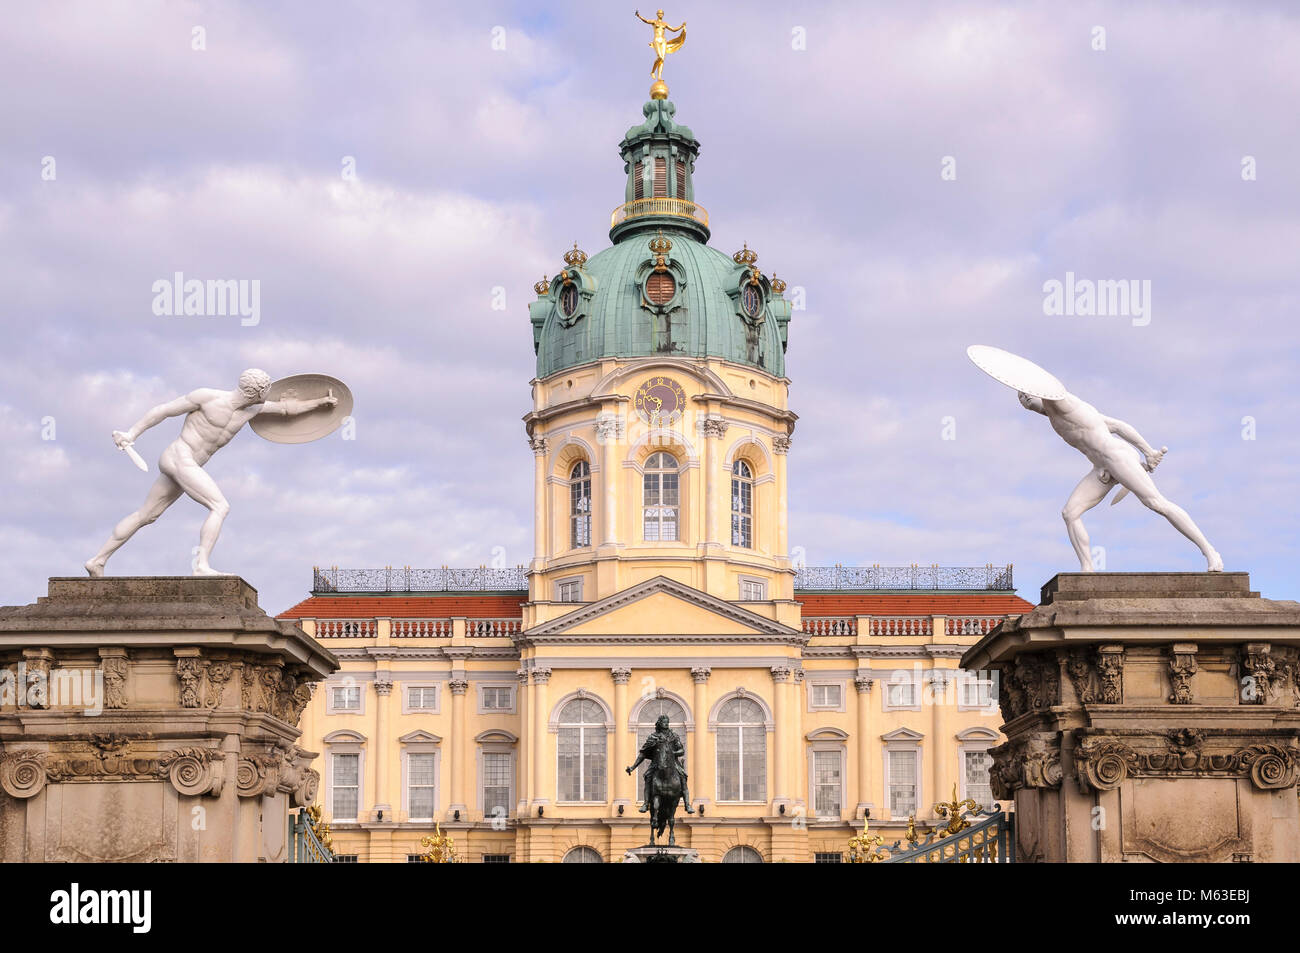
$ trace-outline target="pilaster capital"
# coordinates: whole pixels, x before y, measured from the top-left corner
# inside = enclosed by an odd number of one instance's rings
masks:
[[[869,694],[875,681],[874,677],[868,674],[858,674],[854,679],[855,688],[859,694]]]
[[[701,432],[705,438],[713,438],[720,439],[724,437],[729,427],[729,423],[725,420],[719,417],[708,417],[703,420],[700,425]]]
[[[532,680],[535,685],[544,685],[548,683],[552,674],[552,669],[548,667],[532,668]]]
[[[535,455],[542,456],[548,451],[548,440],[543,436],[538,435],[529,437],[529,445]]]
[[[469,687],[468,681],[464,679],[452,679],[447,684],[453,695],[464,695]]]
[[[611,669],[611,675],[616,685],[625,685],[629,683],[632,672],[631,668],[627,667],[615,667]]]
[[[690,672],[694,683],[699,684],[707,683],[711,675],[711,667],[707,666],[697,666],[691,668]]]
[[[374,685],[377,696],[386,696],[390,695],[393,685],[391,674],[387,673],[377,673],[375,679]]]
[[[787,435],[775,435],[772,442],[774,452],[782,455],[787,454],[791,446],[792,438]]]
[[[790,679],[793,670],[787,666],[771,666],[771,674],[774,682],[783,683]]]

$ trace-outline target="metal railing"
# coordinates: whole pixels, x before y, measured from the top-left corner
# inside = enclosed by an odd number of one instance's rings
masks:
[[[662,197],[650,197],[631,201],[617,207],[611,214],[611,228],[631,219],[649,216],[671,216],[688,218],[708,227],[709,216],[704,208],[696,203],[678,198]]]
[[[990,565],[974,567],[943,567],[938,565],[897,567],[874,566],[860,567],[838,565],[830,567],[801,567],[796,570],[794,589],[808,591],[833,590],[983,590],[1010,591],[1014,589],[1012,565],[997,567]]]
[[[936,839],[935,834],[911,847],[902,848],[897,841],[890,849],[890,855],[883,863],[1015,863],[1014,817],[995,808],[983,815],[974,815],[972,819],[983,818],[958,833]]]
[[[315,833],[306,809],[302,809],[290,815],[289,821],[290,829],[290,840],[289,863],[335,863],[334,854],[322,843]]]
[[[906,567],[854,566],[802,567],[796,569],[794,589],[803,591],[920,590],[1014,591],[1012,565],[1002,567],[988,566],[972,567],[910,566]],[[523,566],[505,568],[459,568],[415,569],[408,567],[373,569],[314,568],[312,592],[318,594],[353,592],[526,592],[528,570]]]

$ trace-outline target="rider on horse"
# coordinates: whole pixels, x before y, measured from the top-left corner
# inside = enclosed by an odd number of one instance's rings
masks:
[[[686,813],[694,813],[687,787],[688,776],[684,764],[684,747],[679,737],[670,727],[668,715],[660,715],[655,724],[655,730],[641,746],[637,760],[627,771],[631,774],[643,761],[652,760],[660,745],[669,745],[673,755],[673,761],[680,777],[682,789],[682,799]],[[643,813],[649,811],[652,799],[652,771],[647,769],[644,780],[644,802],[638,811]]]

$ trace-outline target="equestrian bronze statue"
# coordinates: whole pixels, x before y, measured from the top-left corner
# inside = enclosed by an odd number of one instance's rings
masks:
[[[676,811],[679,801],[684,802],[686,813],[695,813],[691,805],[688,789],[688,778],[684,763],[684,747],[678,735],[671,730],[668,716],[662,715],[656,720],[655,729],[641,746],[636,762],[625,770],[630,774],[644,762],[650,762],[644,780],[644,802],[638,811],[650,813],[651,845],[656,844],[656,838],[662,835],[666,826],[669,833],[668,846],[676,846],[674,832]]]

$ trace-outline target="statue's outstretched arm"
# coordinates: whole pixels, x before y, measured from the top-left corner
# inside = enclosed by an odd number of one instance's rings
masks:
[[[634,11],[637,18],[646,24],[653,25],[655,21],[649,20],[640,15],[638,11]]]
[[[1124,440],[1139,450],[1148,461],[1149,469],[1155,465],[1163,455],[1149,444],[1133,426],[1116,418],[1104,417],[1105,422],[1110,432]]]
[[[686,25],[686,21],[682,21],[684,22],[678,27],[667,26],[668,31],[672,32],[676,32],[684,29]]]
[[[288,399],[264,402],[261,413],[276,413],[287,416],[305,413],[325,405],[333,406],[338,402],[331,392],[328,396],[307,400]]]
[[[149,411],[123,435],[130,442],[134,442],[141,434],[169,417],[178,416],[192,412],[199,408],[199,404],[191,393],[163,404],[157,405]]]
[[[642,753],[631,766],[626,769],[627,773],[630,774],[646,760],[645,756]]]

